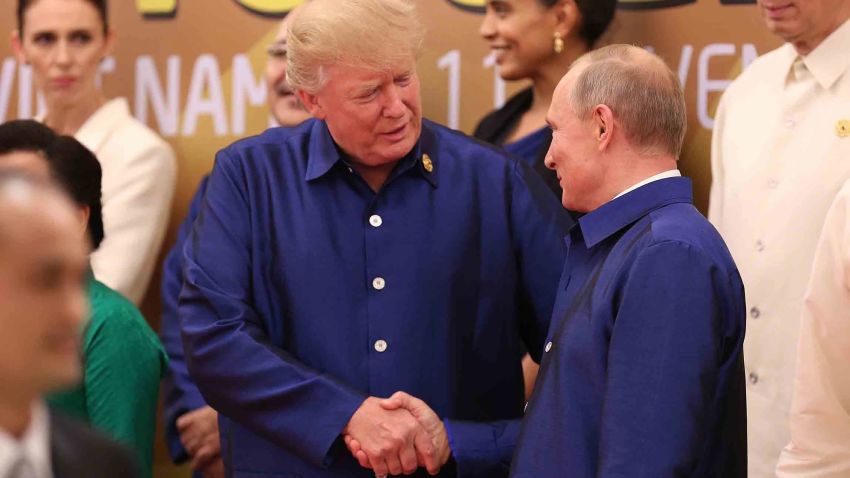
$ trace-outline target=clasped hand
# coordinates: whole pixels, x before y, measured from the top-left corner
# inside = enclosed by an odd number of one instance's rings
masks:
[[[436,475],[449,458],[450,452],[446,431],[442,421],[425,402],[403,392],[398,392],[388,399],[368,397],[353,416],[343,431],[344,440],[349,450],[363,467],[372,469],[377,476],[386,475],[414,474],[418,467],[424,467],[432,475]]]

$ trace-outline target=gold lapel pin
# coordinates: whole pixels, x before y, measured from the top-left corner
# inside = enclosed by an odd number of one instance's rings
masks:
[[[850,137],[850,120],[843,119],[838,121],[837,121],[835,129],[836,129],[836,134],[841,138],[845,138]]]
[[[422,159],[422,163],[424,168],[426,172],[430,173],[432,172],[434,168],[433,163],[431,159],[428,154],[423,154]],[[850,129],[850,126],[848,126],[848,129]]]

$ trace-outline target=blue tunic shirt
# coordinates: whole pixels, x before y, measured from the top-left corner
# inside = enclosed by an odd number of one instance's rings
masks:
[[[178,306],[188,368],[207,401],[221,413],[225,460],[236,477],[292,476],[317,477],[371,477],[340,444],[339,434],[367,395],[386,397],[401,389],[424,400],[450,424],[457,466],[447,466],[440,476],[504,476],[516,436],[502,420],[518,422],[523,410],[523,385],[519,351],[521,337],[539,359],[566,250],[562,241],[570,219],[529,166],[462,135],[425,120],[419,143],[397,166],[378,194],[346,163],[323,122],[314,119],[292,129],[279,128],[231,146],[219,152],[201,211],[184,250],[185,282]],[[469,422],[499,422],[483,427],[464,426]]]
[[[567,237],[568,257],[561,281],[539,376],[527,412],[513,462],[512,478],[603,478],[612,477],[647,478],[686,477],[727,478],[746,477],[746,412],[742,349],[745,325],[744,289],[737,269],[720,235],[691,204],[691,184],[685,177],[654,181],[612,201],[581,218]]]
[[[550,128],[546,126],[514,142],[506,144],[503,146],[506,151],[524,160],[533,168],[539,160],[540,155],[540,151],[544,144],[548,144],[551,139],[551,133]]]
[[[190,376],[187,369],[180,332],[180,323],[178,311],[178,298],[183,284],[182,251],[193,224],[198,215],[207,186],[209,177],[205,176],[201,181],[197,191],[190,204],[187,216],[179,227],[176,239],[164,262],[161,287],[162,303],[162,314],[160,328],[160,337],[169,359],[168,367],[162,381],[163,399],[163,415],[166,443],[173,461],[180,463],[188,459],[188,455],[182,444],[176,422],[180,416],[190,411],[203,407],[206,403]],[[200,472],[193,475],[200,477]]]

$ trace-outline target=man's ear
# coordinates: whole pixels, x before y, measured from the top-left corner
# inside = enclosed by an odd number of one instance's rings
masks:
[[[607,105],[602,104],[594,106],[592,113],[592,119],[594,130],[594,135],[598,143],[598,148],[600,152],[606,150],[609,146],[614,135],[615,125],[613,111]]]
[[[12,31],[10,41],[12,50],[15,56],[18,63],[22,65],[29,64],[24,54],[23,49],[23,41],[20,35],[20,31],[16,29]]]
[[[300,89],[296,90],[296,94],[306,110],[314,117],[323,121],[327,116],[323,108],[318,101],[318,95],[309,93]]]

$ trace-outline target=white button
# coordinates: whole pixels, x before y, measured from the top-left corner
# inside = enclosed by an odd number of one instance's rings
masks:
[[[551,349],[553,344],[551,341],[547,343],[545,347],[545,352],[549,352]]]
[[[750,310],[750,316],[755,319],[760,317],[760,312],[759,308],[755,307],[752,307]]]
[[[758,383],[759,379],[758,375],[754,372],[752,372],[748,375],[748,379],[750,383],[754,385]]]
[[[378,352],[381,353],[387,350],[387,343],[386,341],[381,339],[382,340],[377,340],[374,345],[374,349]]]
[[[785,120],[785,124],[787,128],[791,129],[795,127],[796,123],[796,122],[794,118],[788,118]]]
[[[526,402],[524,406],[524,408],[523,412],[526,413],[528,405],[528,402]]]
[[[761,240],[757,240],[755,246],[756,251],[760,252],[764,250],[765,246],[763,242]]]
[[[377,290],[382,290],[385,286],[385,280],[381,277],[377,277],[373,279],[372,284],[373,288]]]
[[[378,215],[371,215],[369,219],[369,223],[374,227],[376,228],[381,226],[382,224],[382,218]]]
[[[351,167],[347,167],[347,169],[349,173],[353,173],[353,169]]]
[[[768,182],[768,187],[771,189],[775,189],[778,185],[778,181],[774,179],[770,179]]]

